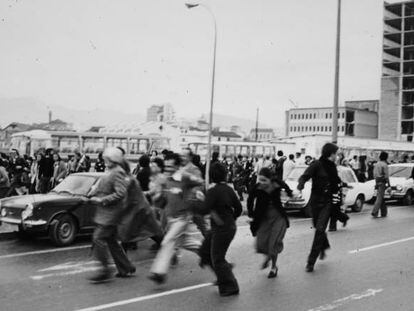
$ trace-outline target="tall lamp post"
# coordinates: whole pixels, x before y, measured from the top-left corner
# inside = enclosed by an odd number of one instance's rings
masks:
[[[333,115],[333,121],[332,138],[332,142],[336,144],[338,141],[338,113],[339,107],[338,109],[339,103],[339,86],[340,64],[340,48],[341,26],[341,0],[338,0],[337,24],[336,45],[336,49],[335,72],[335,81],[334,92]]]
[[[210,176],[209,175],[211,162],[212,148],[211,141],[212,143],[212,134],[213,112],[214,97],[215,81],[215,77],[216,57],[217,35],[217,26],[216,19],[213,13],[209,7],[203,4],[196,3],[194,4],[187,3],[185,4],[188,9],[192,9],[198,7],[202,7],[206,9],[210,14],[213,20],[214,24],[214,40],[213,55],[212,78],[211,90],[210,107],[209,121],[208,142],[208,147],[206,163],[206,170],[205,174],[206,182],[206,188],[208,188],[210,180]]]

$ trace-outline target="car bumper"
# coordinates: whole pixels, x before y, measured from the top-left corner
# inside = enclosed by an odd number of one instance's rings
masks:
[[[284,203],[284,208],[286,209],[290,209],[294,210],[301,209],[305,208],[306,204],[307,203],[303,200],[299,200],[295,201],[288,201]]]
[[[26,230],[29,230],[34,229],[37,231],[41,231],[47,227],[47,221],[41,219],[37,220],[34,220],[30,219],[24,220],[16,218],[6,217],[0,217],[0,223],[4,223],[12,225],[21,226]]]

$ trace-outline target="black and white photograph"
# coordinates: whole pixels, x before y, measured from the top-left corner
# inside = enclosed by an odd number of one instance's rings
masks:
[[[414,311],[414,0],[0,0],[0,311],[277,311]]]

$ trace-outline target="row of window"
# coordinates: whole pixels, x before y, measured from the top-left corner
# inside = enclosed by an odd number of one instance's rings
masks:
[[[291,126],[290,128],[290,132],[332,132],[332,126]],[[345,130],[345,126],[338,126],[338,131],[344,132]]]
[[[312,119],[323,118],[328,119],[332,119],[333,113],[324,113],[320,114],[314,113],[304,113],[296,114],[296,113],[290,115],[290,119]],[[345,117],[345,112],[341,112],[343,113],[338,113],[338,119],[344,119]]]

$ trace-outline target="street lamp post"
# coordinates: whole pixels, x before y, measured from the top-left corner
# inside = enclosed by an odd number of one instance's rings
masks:
[[[338,0],[337,24],[336,45],[336,49],[335,72],[335,81],[334,92],[333,115],[333,121],[332,138],[332,142],[336,144],[338,140],[338,120],[339,92],[340,58],[340,48],[341,26],[341,0]]]
[[[212,78],[211,89],[210,108],[209,121],[208,142],[208,146],[206,164],[205,181],[206,179],[206,188],[208,189],[210,178],[209,174],[210,170],[212,150],[212,134],[213,112],[214,101],[215,79],[216,56],[217,36],[217,26],[216,19],[213,13],[207,5],[201,4],[194,4],[186,3],[186,8],[191,9],[197,7],[204,7],[210,14],[213,20],[214,24],[214,40],[213,55]]]

